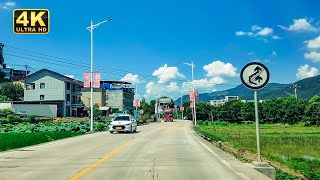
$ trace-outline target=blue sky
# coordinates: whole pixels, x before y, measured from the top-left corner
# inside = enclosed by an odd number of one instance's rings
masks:
[[[89,71],[88,65],[90,61],[90,33],[85,28],[89,26],[91,18],[96,23],[112,17],[113,21],[103,24],[94,30],[94,58],[96,70],[102,72],[102,79],[115,80],[123,79],[138,83],[139,95],[151,99],[160,93],[176,98],[190,89],[191,67],[179,63],[183,61],[189,62],[193,61],[196,65],[195,70],[196,89],[202,92],[209,92],[226,89],[240,84],[239,73],[242,67],[250,61],[259,61],[263,63],[269,68],[271,75],[270,82],[291,83],[302,78],[313,76],[318,74],[320,58],[320,18],[319,14],[320,1],[287,0],[277,1],[212,1],[172,1],[167,0],[157,1],[123,1],[119,0],[105,1],[48,1],[32,0],[6,1],[0,0],[0,42],[5,44],[5,61],[10,66],[18,68],[26,64],[30,65],[33,71],[43,68],[47,68],[64,74],[73,75],[79,79],[83,79],[83,72]],[[17,35],[12,33],[12,12],[14,8],[46,8],[50,10],[51,20],[50,34],[45,35]]]

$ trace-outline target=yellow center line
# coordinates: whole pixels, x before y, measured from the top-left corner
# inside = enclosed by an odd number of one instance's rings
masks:
[[[70,178],[68,179],[71,180],[77,180],[81,177],[88,173],[90,171],[95,168],[100,164],[108,159],[116,153],[120,151],[124,148],[129,145],[129,143],[133,140],[131,140],[118,147],[112,151],[101,158],[90,165],[84,169],[80,171],[76,174]]]
[[[129,140],[131,141],[128,141],[122,145],[118,147],[98,160],[93,163],[84,169],[80,171],[76,174],[69,178],[69,180],[77,180],[102,163],[108,159],[116,153],[120,151],[124,148],[129,145],[129,143],[133,140]],[[166,128],[168,126],[163,126],[151,132],[143,135],[141,136],[147,136],[154,133],[159,130]]]

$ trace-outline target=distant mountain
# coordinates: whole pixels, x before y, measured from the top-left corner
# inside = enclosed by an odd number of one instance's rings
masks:
[[[229,89],[210,93],[204,93],[199,95],[199,101],[204,101],[222,99],[226,96],[239,96],[243,100],[253,100],[253,91],[247,88],[241,84],[234,88]],[[265,87],[258,91],[258,99],[263,100],[269,99],[288,96],[290,94],[294,94],[294,89],[291,88],[292,84],[284,84],[274,83],[270,83]],[[309,99],[316,95],[320,95],[320,75],[300,80],[294,83],[293,84],[297,84],[299,86],[298,91],[298,97],[305,99]],[[183,102],[188,101],[189,99],[189,95],[183,95]],[[175,103],[180,104],[180,98],[175,101]]]

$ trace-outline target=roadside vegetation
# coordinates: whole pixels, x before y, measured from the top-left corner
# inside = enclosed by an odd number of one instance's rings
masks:
[[[90,132],[90,127],[89,120],[84,118],[49,118],[32,116],[24,116],[15,114],[9,110],[0,110],[0,151],[3,151],[16,148],[32,145],[55,140],[79,135],[84,134]],[[108,126],[111,121],[106,119],[100,118],[96,118],[94,124],[94,131],[104,131],[108,129]]]
[[[279,98],[265,101],[259,104],[261,152],[264,160],[269,161],[277,170],[277,179],[320,179],[320,96],[315,96],[309,101],[302,100],[291,97]],[[203,136],[208,140],[219,141],[223,142],[221,148],[233,154],[240,159],[246,161],[251,161],[256,160],[256,138],[254,112],[254,104],[250,102],[246,103],[239,101],[233,101],[221,106],[214,107],[204,103],[197,103],[197,118],[200,119],[198,124],[195,128],[196,132]],[[188,117],[192,115],[188,113],[188,107],[186,107]]]

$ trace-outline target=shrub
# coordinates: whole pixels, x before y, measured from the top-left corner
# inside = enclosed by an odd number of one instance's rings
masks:
[[[12,124],[15,122],[21,122],[21,120],[20,116],[16,115],[9,114],[7,117],[8,122]]]
[[[96,125],[96,129],[99,131],[104,131],[106,127],[107,126],[103,123],[99,123]]]
[[[37,122],[36,117],[35,115],[27,115],[26,119],[28,119],[28,122],[31,123],[36,123]]]

